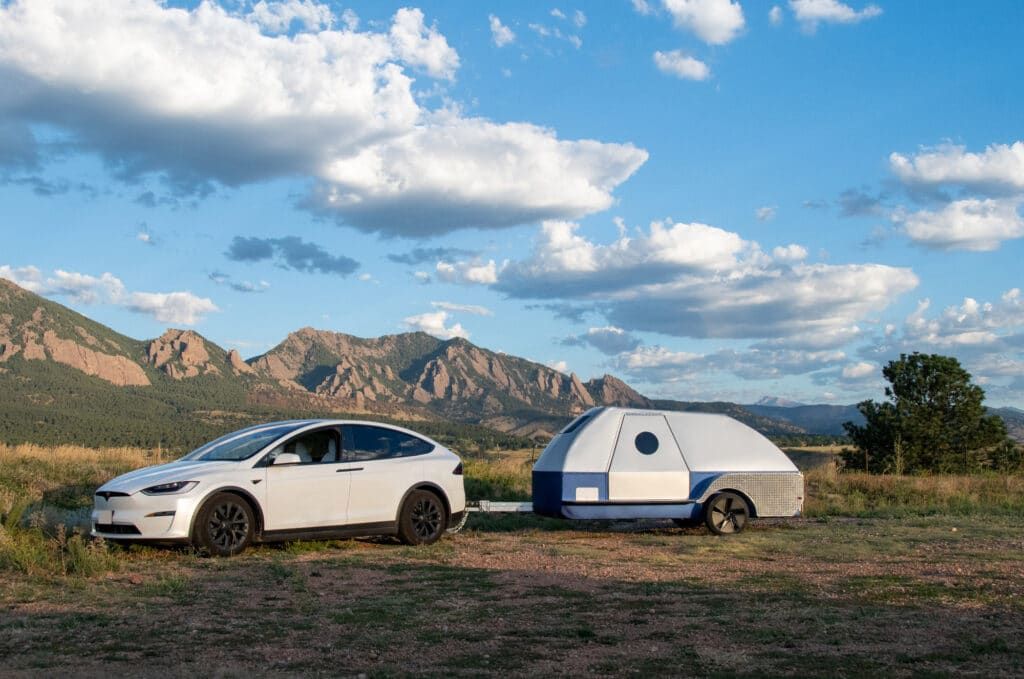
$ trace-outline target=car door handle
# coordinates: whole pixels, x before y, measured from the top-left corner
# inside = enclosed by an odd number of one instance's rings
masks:
[[[362,467],[358,467],[354,468],[350,468],[338,469],[336,471],[337,473],[348,472],[354,472],[359,471],[363,469]]]

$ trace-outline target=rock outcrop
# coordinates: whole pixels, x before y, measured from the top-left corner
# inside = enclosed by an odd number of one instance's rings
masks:
[[[63,317],[74,314],[59,306],[42,300],[6,280],[0,280],[0,363],[5,363],[18,354],[25,361],[51,361],[65,365],[118,386],[148,386],[150,381],[143,368],[123,352],[111,353],[111,344],[115,352],[120,347],[112,341],[103,342],[81,325],[90,321],[74,313],[80,324]]]
[[[652,408],[652,402],[637,392],[623,381],[611,375],[606,374],[602,377],[593,379],[587,382],[585,386],[596,402],[602,405],[627,407]]]
[[[51,360],[70,366],[87,374],[95,376],[119,386],[149,386],[151,382],[141,366],[124,356],[106,354],[83,346],[74,341],[59,338],[54,332],[48,330],[43,333],[43,346]]]
[[[237,375],[245,374],[250,375],[255,373],[254,369],[243,360],[237,350],[231,349],[227,355],[227,361],[231,368],[235,373]]]
[[[210,354],[202,337],[193,331],[169,329],[160,337],[150,342],[146,349],[146,359],[149,364],[161,370],[173,379],[179,380],[203,375],[220,374],[220,370],[211,362]]]

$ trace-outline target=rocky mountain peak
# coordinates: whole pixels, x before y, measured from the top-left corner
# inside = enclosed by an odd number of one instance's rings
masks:
[[[582,409],[595,406],[595,401],[590,392],[575,373],[570,373],[570,384],[569,397],[573,402],[578,403],[583,407]]]
[[[606,373],[603,377],[590,380],[586,384],[587,389],[593,396],[596,402],[603,405],[626,407],[636,407],[647,408],[651,407],[651,401],[637,392],[623,381]]]
[[[146,359],[149,364],[159,369],[172,378],[177,380],[194,377],[204,374],[220,374],[220,370],[213,364],[204,338],[196,332],[189,330],[168,329],[164,334],[148,343],[146,350]]]

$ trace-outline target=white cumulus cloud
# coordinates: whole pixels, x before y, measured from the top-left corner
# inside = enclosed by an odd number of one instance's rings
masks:
[[[667,52],[656,51],[652,57],[658,69],[662,72],[683,79],[702,81],[708,79],[711,75],[709,67],[703,62],[685,54],[680,49]]]
[[[399,9],[385,28],[359,31],[355,15],[343,15],[341,25],[323,15],[324,4],[296,1],[259,3],[248,13],[233,12],[209,1],[190,9],[171,8],[155,0],[113,0],[85,4],[68,0],[18,0],[0,5],[0,127],[22,122],[54,126],[70,134],[77,148],[97,152],[116,175],[130,181],[149,176],[161,177],[175,193],[196,196],[212,190],[282,177],[310,177],[315,188],[302,205],[363,230],[417,237],[468,227],[497,228],[549,218],[575,218],[609,207],[613,190],[647,160],[647,153],[630,145],[560,139],[553,130],[523,123],[501,123],[463,116],[454,105],[432,110],[416,101],[416,75],[443,81],[455,78],[460,56],[419,9]],[[287,19],[290,31],[277,33]]]
[[[329,6],[309,0],[287,0],[280,2],[268,2],[264,0],[260,0],[253,7],[249,15],[250,20],[258,24],[261,28],[270,33],[283,33],[288,31],[293,22],[297,22],[303,27],[310,30],[329,28],[334,22],[333,14]]]
[[[678,223],[652,222],[648,232],[634,237],[625,234],[609,245],[595,243],[578,234],[579,225],[573,222],[549,221],[543,223],[531,257],[502,267],[500,288],[516,296],[534,297],[587,295],[602,290],[612,290],[671,279],[681,273],[692,272],[710,273],[739,268],[740,259],[752,252],[753,244],[743,240],[738,234],[700,223]]]
[[[664,7],[671,16],[676,27],[693,33],[705,43],[718,45],[727,43],[735,38],[744,27],[745,22],[741,5],[731,0],[663,0]]]
[[[985,345],[1002,345],[1009,334],[1024,325],[1024,299],[1019,288],[1013,288],[1004,293],[998,302],[980,302],[973,298],[967,297],[958,305],[946,307],[939,315],[930,317],[928,313],[931,304],[929,299],[921,300],[914,312],[907,317],[903,329],[902,342],[904,346],[918,346],[925,345],[938,348]]]
[[[813,33],[821,23],[850,24],[857,23],[882,15],[882,9],[876,5],[869,4],[858,10],[838,0],[790,0],[789,5],[801,27],[806,31]]]
[[[911,213],[897,212],[893,219],[901,223],[906,234],[917,244],[944,250],[990,251],[998,249],[1003,241],[1024,237],[1024,218],[1020,215],[1021,199],[982,199],[970,198],[950,202],[937,211],[923,210]]]
[[[546,363],[548,367],[553,369],[564,374],[569,374],[569,368],[568,363],[564,360],[553,360]]]
[[[506,262],[495,271],[495,289],[515,298],[560,300],[601,312],[611,325],[632,332],[654,332],[683,337],[706,338],[742,338],[787,341],[806,347],[813,336],[820,346],[838,346],[857,334],[857,323],[888,306],[896,297],[916,287],[919,279],[910,269],[877,264],[812,264],[804,262],[806,249],[796,244],[779,248],[769,256],[756,242],[746,241],[734,232],[703,224],[652,222],[649,231],[622,235],[610,244],[596,243],[579,234],[575,222],[544,222],[531,254],[524,259]],[[445,264],[452,270],[445,275],[457,277],[458,265]]]
[[[875,337],[875,343],[862,349],[860,353],[878,364],[912,351],[933,352],[956,356],[979,383],[985,384],[986,391],[1013,400],[1019,400],[1024,384],[1020,368],[1024,363],[1024,296],[1019,288],[1010,288],[996,300],[985,301],[966,296],[960,303],[933,312],[930,299],[922,299],[900,328],[886,326],[884,336]]]
[[[439,261],[436,266],[436,273],[438,278],[446,282],[489,285],[497,282],[497,265],[493,259],[486,262],[475,261],[450,263],[445,261]]]
[[[390,31],[392,44],[398,59],[412,66],[422,68],[431,76],[437,78],[453,79],[459,66],[459,58],[457,52],[449,46],[445,37],[437,31],[436,26],[426,27],[423,12],[415,8],[401,8],[395,13]]]
[[[968,152],[964,146],[948,144],[925,150],[910,156],[894,152],[889,157],[890,167],[895,175],[905,183],[915,185],[958,185],[977,190],[996,193],[1024,191],[1024,142],[1018,141],[1011,144],[992,144],[980,153]]]
[[[190,325],[194,325],[201,321],[206,314],[220,310],[209,298],[202,298],[187,292],[156,293],[142,292],[135,292],[129,294],[122,302],[123,306],[130,310],[151,315],[159,321],[166,323]]]
[[[502,47],[514,42],[515,38],[515,34],[510,28],[502,23],[499,17],[493,14],[489,16],[489,24],[494,44],[498,47]]]
[[[202,321],[206,315],[220,310],[212,300],[183,291],[161,293],[128,291],[121,280],[108,271],[98,276],[56,269],[51,276],[44,276],[38,268],[33,266],[14,268],[4,264],[0,269],[0,276],[40,295],[66,297],[80,304],[107,304],[122,307],[134,312],[145,313],[164,323],[194,325]]]
[[[354,226],[369,231],[391,231],[395,225],[403,225],[403,235],[431,236],[466,227],[503,227],[550,218],[569,218],[605,209],[613,203],[611,191],[647,160],[647,153],[629,144],[605,144],[588,140],[560,141],[553,131],[524,123],[496,124],[486,120],[439,116],[402,137],[375,145],[358,154],[332,161],[325,168],[325,180],[311,202],[315,207],[328,213],[336,212]]]
[[[469,334],[459,322],[447,326],[449,315],[447,311],[438,311],[425,313],[408,317],[402,321],[405,326],[415,331],[421,331],[443,340],[451,339],[456,337],[468,338]]]
[[[779,262],[798,262],[807,258],[808,254],[806,248],[797,244],[791,244],[787,246],[778,246],[772,249],[772,258]]]

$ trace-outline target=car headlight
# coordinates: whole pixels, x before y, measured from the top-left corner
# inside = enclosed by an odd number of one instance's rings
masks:
[[[144,489],[140,492],[147,495],[161,495],[178,494],[188,492],[199,483],[196,481],[180,481],[176,482],[166,483],[152,486]]]

